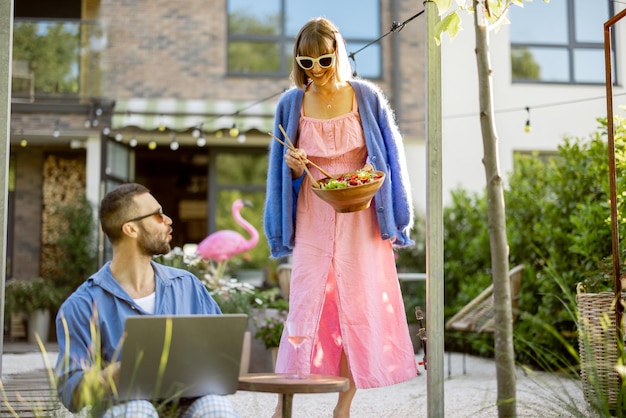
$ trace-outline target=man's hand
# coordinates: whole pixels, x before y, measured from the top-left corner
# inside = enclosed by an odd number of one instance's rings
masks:
[[[115,362],[110,364],[103,369],[99,370],[96,368],[89,369],[84,371],[80,384],[76,388],[73,398],[73,402],[77,410],[79,410],[86,406],[95,405],[107,398],[116,390],[117,384],[119,378],[120,362]]]
[[[108,387],[116,386],[119,378],[120,363],[119,361],[110,364],[101,371],[101,375],[102,383]]]

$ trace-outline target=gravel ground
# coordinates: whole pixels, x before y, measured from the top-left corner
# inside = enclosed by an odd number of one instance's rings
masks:
[[[444,360],[444,417],[483,418],[497,417],[495,365],[493,360],[467,356],[467,374],[462,373],[462,355],[454,353],[452,357],[452,375],[448,378],[447,363],[447,354]],[[517,417],[585,417],[592,416],[586,407],[579,382],[544,373],[526,372],[518,368],[517,375]],[[407,382],[383,388],[358,390],[352,406],[352,418],[411,418],[428,416],[427,405],[427,375],[421,368],[422,374]],[[260,418],[272,416],[277,397],[273,394],[240,391],[229,397],[243,418]],[[293,418],[303,418],[332,417],[332,410],[337,398],[337,394],[294,395],[293,406]],[[2,361],[2,375],[18,373],[45,367],[44,356],[40,353],[4,354]],[[56,358],[56,353],[47,353],[49,364],[53,365]],[[421,360],[423,356],[417,355],[416,360]]]

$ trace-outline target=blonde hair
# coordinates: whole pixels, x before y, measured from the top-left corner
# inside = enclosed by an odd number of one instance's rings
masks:
[[[304,89],[309,82],[306,72],[297,64],[296,57],[301,55],[308,56],[318,56],[330,53],[335,52],[336,56],[335,76],[338,82],[344,81],[352,78],[352,70],[350,66],[344,40],[336,26],[329,19],[318,17],[310,20],[302,27],[296,37],[294,45],[291,79],[298,88]]]

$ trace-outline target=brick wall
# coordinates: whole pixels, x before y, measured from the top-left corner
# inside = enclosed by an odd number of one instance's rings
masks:
[[[104,95],[111,98],[124,99],[135,97],[219,100],[258,100],[276,93],[289,86],[290,82],[287,78],[257,77],[252,78],[232,77],[227,76],[227,21],[226,0],[139,0],[124,2],[116,0],[102,0],[99,17],[105,26],[108,40],[105,69]],[[412,138],[424,138],[424,83],[425,79],[424,50],[425,15],[411,21],[402,31],[386,36],[381,42],[383,50],[383,80],[375,80],[396,106],[401,129],[405,136]],[[400,0],[397,17],[392,15],[391,0],[382,0],[380,34],[386,33],[394,20],[403,21],[423,9],[423,4],[407,0]],[[397,61],[391,60],[393,37],[398,44],[399,56]],[[393,83],[391,78],[397,75],[402,79]],[[392,68],[394,62],[399,64],[400,69]]]

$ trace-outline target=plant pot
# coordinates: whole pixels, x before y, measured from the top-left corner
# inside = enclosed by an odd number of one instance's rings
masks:
[[[262,341],[253,337],[256,333],[255,320],[249,320],[248,325],[248,329],[251,333],[251,346],[249,372],[252,373],[266,373],[274,371],[274,363],[271,350],[267,349]],[[250,318],[255,317],[259,320],[269,317],[279,315],[279,309],[252,309],[250,312]]]
[[[45,309],[41,309],[30,313],[28,321],[28,342],[32,344],[37,344],[37,340],[35,335],[38,335],[43,343],[48,342],[48,337],[50,325],[50,310]]]
[[[414,354],[418,354],[420,351],[422,347],[422,343],[418,335],[419,330],[420,328],[419,324],[414,324],[412,323],[408,325],[411,340],[414,350]]]
[[[617,332],[615,318],[614,293],[610,292],[592,293],[586,293],[579,284],[576,297],[579,321],[578,326],[580,369],[583,393],[586,401],[593,406],[602,408],[605,404],[611,411],[616,409],[620,391],[620,378],[615,368],[621,355],[619,350],[623,350],[624,344],[617,341]],[[626,297],[626,293],[622,292],[622,304]]]
[[[250,331],[245,331],[242,348],[242,354],[240,366],[240,376],[245,375],[249,373],[250,360],[251,354],[251,344],[252,336]]]
[[[276,364],[278,352],[278,347],[272,347],[270,349],[272,356],[272,361],[273,365],[272,372],[275,372],[276,368]]]

